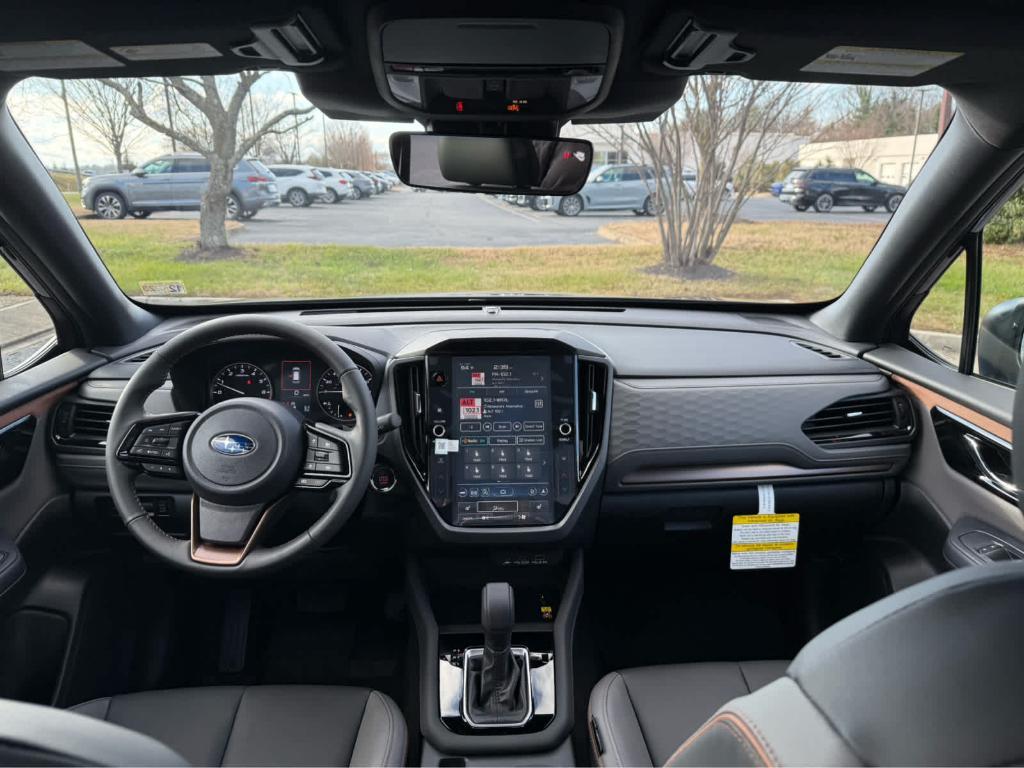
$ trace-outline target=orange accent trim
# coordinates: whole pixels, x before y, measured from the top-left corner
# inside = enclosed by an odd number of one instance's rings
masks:
[[[746,723],[736,714],[729,712],[721,712],[708,721],[695,733],[680,746],[666,762],[665,765],[670,765],[689,748],[693,743],[714,726],[721,724],[735,728],[753,750],[761,761],[763,766],[770,767],[777,764],[769,754],[765,746]]]
[[[895,383],[905,389],[929,412],[935,407],[941,408],[969,422],[979,428],[1012,444],[1012,429],[1005,425],[979,413],[924,386],[896,374],[892,378]]]
[[[248,540],[243,547],[228,547],[203,543],[198,534],[199,527],[198,512],[198,496],[193,494],[191,507],[190,544],[191,560],[209,565],[224,566],[235,566],[241,563],[252,549],[268,518],[269,514],[276,504],[270,504],[263,512]]]
[[[39,417],[44,415],[62,398],[76,387],[77,383],[73,382],[46,393],[26,403],[0,415],[0,428],[5,427],[28,415]]]

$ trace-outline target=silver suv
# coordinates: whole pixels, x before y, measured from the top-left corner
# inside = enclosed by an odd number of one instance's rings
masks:
[[[210,162],[200,154],[179,153],[160,156],[145,163],[131,172],[87,177],[83,182],[82,205],[104,219],[120,219],[129,214],[137,218],[145,218],[156,210],[198,210],[209,176]],[[273,174],[258,160],[244,159],[236,166],[228,200],[228,216],[248,220],[264,207],[280,204],[277,183]]]

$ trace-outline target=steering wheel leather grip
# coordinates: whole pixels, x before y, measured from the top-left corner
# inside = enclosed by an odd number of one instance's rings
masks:
[[[240,315],[210,320],[186,330],[156,350],[130,378],[112,414],[104,459],[112,499],[124,523],[144,547],[159,558],[189,572],[220,576],[234,576],[264,573],[296,561],[329,541],[352,515],[366,491],[375,461],[377,440],[375,406],[363,376],[346,352],[327,336],[300,323],[274,316]],[[300,472],[291,468],[298,440],[292,430],[282,430],[283,418],[273,410],[284,405],[262,401],[246,404],[249,398],[239,398],[215,405],[201,413],[148,415],[143,407],[150,394],[164,384],[173,366],[187,353],[227,337],[261,335],[298,344],[337,371],[348,403],[355,415],[355,427],[343,430],[328,424],[307,424],[302,431],[304,441],[313,431],[347,450],[349,472],[342,485],[328,485],[325,491],[335,493],[327,510],[310,528],[288,541],[271,547],[260,547],[257,540],[273,510],[289,496]],[[136,494],[134,482],[140,471],[130,450],[132,441],[146,428],[172,423],[182,430],[184,473],[202,486],[193,499],[191,541],[169,536],[148,516]],[[212,442],[206,434],[217,431],[217,418],[232,432],[232,419],[248,419],[249,430],[268,438],[254,441],[248,452],[271,451],[274,462],[261,461],[245,476],[246,457],[208,455]],[[229,530],[246,539],[235,547],[225,547],[221,530]],[[203,540],[200,513],[218,538],[214,543]],[[241,471],[245,482],[236,482],[231,474]],[[236,487],[241,489],[237,506],[232,503]],[[269,498],[259,498],[260,487],[264,487]],[[196,440],[199,429],[214,424]],[[252,522],[235,517],[250,513]]]

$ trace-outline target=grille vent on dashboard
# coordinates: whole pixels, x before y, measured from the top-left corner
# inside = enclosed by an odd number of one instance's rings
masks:
[[[604,422],[606,407],[608,369],[604,364],[581,359],[578,371],[578,385],[579,421],[578,432],[580,449],[579,468],[580,479],[585,474],[599,451],[604,430]]]
[[[114,408],[113,404],[88,403],[64,401],[58,407],[54,417],[52,436],[55,442],[60,445],[88,448],[101,448],[105,446],[109,425]]]
[[[428,450],[426,420],[426,376],[424,362],[420,360],[396,365],[394,371],[396,405],[402,419],[401,430],[402,443],[408,458],[422,479],[426,478],[427,472]]]
[[[913,411],[907,398],[899,393],[886,393],[880,395],[851,397],[839,401],[823,409],[803,423],[802,430],[806,436],[818,445],[831,447],[903,441],[909,438],[914,428]]]
[[[821,357],[832,360],[844,359],[848,356],[831,348],[806,342],[794,342],[796,346],[803,348],[816,354]]]

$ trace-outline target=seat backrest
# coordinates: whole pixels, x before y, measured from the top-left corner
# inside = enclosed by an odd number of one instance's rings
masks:
[[[940,575],[874,603],[830,627],[806,645],[781,679],[753,693],[727,703],[674,753],[667,765],[1000,765],[1024,762],[1024,652],[1024,561],[969,567]],[[1022,370],[1013,417],[1013,434],[1024,434],[1024,374]],[[1024,486],[1024,450],[1013,453],[1013,472],[1018,487]]]
[[[87,765],[106,766],[187,766],[187,762],[173,750],[152,738],[98,719],[58,709],[9,700],[0,699],[0,765],[67,766]]]

